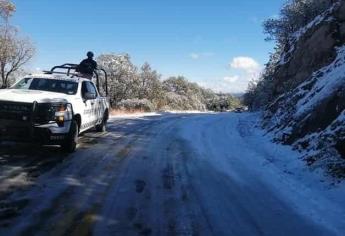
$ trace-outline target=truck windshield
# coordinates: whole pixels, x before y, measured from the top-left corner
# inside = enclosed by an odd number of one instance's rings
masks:
[[[17,89],[36,90],[54,92],[60,93],[64,93],[69,95],[73,95],[77,93],[78,86],[77,82],[62,80],[55,79],[33,78],[24,78],[13,86],[12,89]]]

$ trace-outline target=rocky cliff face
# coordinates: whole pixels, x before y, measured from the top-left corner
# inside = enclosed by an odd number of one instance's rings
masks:
[[[274,75],[274,93],[278,98],[265,110],[263,126],[277,137],[277,141],[292,145],[302,152],[309,164],[319,164],[323,167],[325,163],[332,172],[345,177],[345,1],[339,1],[328,10],[313,20],[310,24],[296,32],[285,49],[280,61],[276,66],[276,71]],[[281,91],[291,91],[285,94]]]

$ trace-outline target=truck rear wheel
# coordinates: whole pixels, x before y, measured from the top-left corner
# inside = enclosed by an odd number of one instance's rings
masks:
[[[78,124],[76,120],[73,120],[70,127],[70,130],[67,136],[66,135],[66,139],[64,142],[61,146],[61,147],[64,152],[71,153],[75,151],[77,146],[78,140],[79,131]]]
[[[97,125],[96,126],[96,131],[99,132],[105,132],[106,130],[106,125],[108,117],[108,115],[106,111],[103,116],[103,118],[101,124]]]

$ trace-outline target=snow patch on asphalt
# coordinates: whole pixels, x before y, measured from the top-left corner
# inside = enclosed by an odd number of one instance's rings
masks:
[[[114,120],[116,119],[120,119],[137,118],[148,117],[157,116],[161,116],[161,114],[156,112],[149,112],[145,113],[138,113],[126,114],[116,115],[112,115],[111,114],[110,119]]]
[[[162,116],[171,114],[172,115],[177,114],[181,115],[182,114],[217,114],[216,112],[208,111],[202,111],[193,110],[189,111],[171,111],[153,112],[134,113],[126,114],[111,115],[109,120],[126,119],[137,119],[141,118],[150,117]]]

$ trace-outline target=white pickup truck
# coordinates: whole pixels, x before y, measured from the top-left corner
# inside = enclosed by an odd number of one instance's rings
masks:
[[[97,86],[90,80],[82,77],[77,74],[71,74],[68,70],[68,73],[47,73],[27,76],[15,83],[11,88],[0,90],[0,141],[9,141],[32,142],[39,143],[45,145],[61,145],[64,151],[69,152],[75,151],[78,141],[79,134],[88,130],[94,128],[99,132],[104,132],[109,115],[109,104],[106,98],[101,96],[98,91]]]

